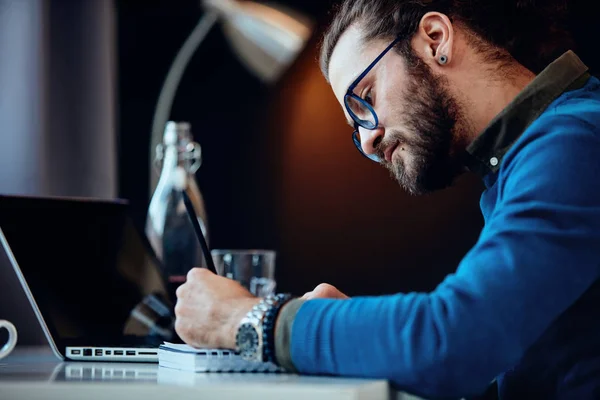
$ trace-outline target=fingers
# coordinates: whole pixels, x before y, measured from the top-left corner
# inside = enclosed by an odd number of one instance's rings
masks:
[[[214,275],[212,272],[205,268],[193,268],[188,272],[187,277],[187,281],[201,281],[210,277]]]
[[[188,316],[189,312],[189,308],[180,301],[178,301],[175,307],[175,312],[176,318],[174,326],[175,331],[180,338],[187,344],[195,344],[194,335],[194,331],[192,321]]]
[[[180,338],[186,343],[190,343],[191,341],[191,330],[187,320],[181,319],[183,318],[178,317],[176,320],[174,325],[175,331]]]
[[[185,283],[179,286],[176,291],[177,301],[174,308],[175,316],[175,331],[184,342],[193,345],[198,345],[199,341],[197,337],[196,329],[194,329],[194,317],[197,313],[197,309],[196,299],[197,295],[202,293],[202,288],[205,284],[206,279],[210,276],[211,272],[203,268],[193,268],[187,274]]]
[[[197,286],[203,285],[206,280],[211,278],[214,274],[208,270],[204,268],[192,268],[187,274],[185,282],[177,288],[176,292],[176,296],[179,298],[184,296],[190,292],[190,288],[197,288]]]
[[[177,318],[174,325],[175,331],[184,343],[197,348],[209,346],[211,342],[211,336],[212,331],[201,329],[197,329],[193,321],[189,318]]]
[[[305,293],[302,298],[306,300],[320,298],[347,299],[348,297],[333,286],[329,284],[323,283],[315,287],[313,291]]]
[[[323,283],[322,283],[315,287],[313,291],[317,297],[331,297],[336,295],[336,294],[340,292],[333,286],[329,284]]]
[[[185,283],[179,286],[176,291],[177,299],[175,307],[175,331],[184,342],[195,347],[212,347],[235,346],[235,336],[239,322],[252,306],[247,310],[243,309],[243,315],[239,315],[235,312],[239,307],[243,307],[246,301],[259,301],[249,293],[240,283],[230,279],[216,275],[204,268],[194,268],[188,272]]]

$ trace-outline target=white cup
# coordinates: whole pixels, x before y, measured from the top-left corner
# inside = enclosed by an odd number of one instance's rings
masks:
[[[17,331],[14,325],[10,322],[6,320],[0,320],[0,329],[4,328],[8,331],[9,335],[8,340],[0,350],[0,359],[1,359],[9,355],[16,345],[18,336]]]

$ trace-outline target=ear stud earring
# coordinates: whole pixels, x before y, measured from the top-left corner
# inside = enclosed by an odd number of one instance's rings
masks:
[[[446,64],[448,60],[448,57],[445,55],[441,55],[439,58],[439,63],[442,65]]]

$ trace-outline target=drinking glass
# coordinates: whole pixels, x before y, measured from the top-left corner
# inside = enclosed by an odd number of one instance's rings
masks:
[[[275,267],[276,252],[272,250],[227,250],[218,249],[210,251],[218,274],[237,281],[257,297],[264,297],[275,293],[276,282],[274,277]]]

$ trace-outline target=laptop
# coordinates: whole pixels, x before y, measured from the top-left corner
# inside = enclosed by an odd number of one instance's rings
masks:
[[[5,196],[0,195],[0,250],[10,262],[0,276],[9,273],[16,275],[54,352],[60,359],[83,361],[158,362],[158,346],[165,341],[175,341],[173,301],[169,296],[160,264],[144,235],[136,229],[128,214],[128,204],[123,201],[108,201],[92,199]]]

